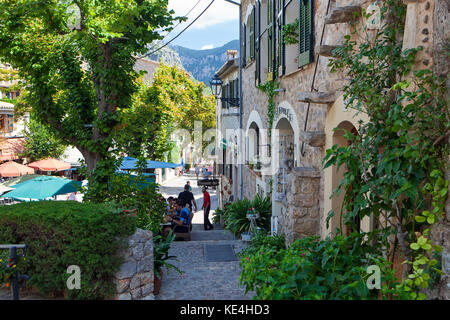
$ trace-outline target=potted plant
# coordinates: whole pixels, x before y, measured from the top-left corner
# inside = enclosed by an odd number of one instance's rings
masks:
[[[171,229],[169,235],[165,238],[160,235],[155,236],[153,240],[154,242],[154,293],[155,295],[159,293],[162,284],[163,272],[163,268],[165,265],[168,275],[171,268],[182,274],[180,269],[171,263],[167,262],[170,259],[177,260],[175,256],[169,256],[169,251],[172,241],[176,238]]]

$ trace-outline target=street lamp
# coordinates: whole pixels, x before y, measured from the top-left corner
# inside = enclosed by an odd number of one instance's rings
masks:
[[[218,98],[221,92],[223,82],[216,73],[211,80],[210,82],[210,86],[213,94],[216,98]]]
[[[239,107],[240,105],[240,100],[241,99],[237,98],[219,97],[222,89],[223,82],[219,77],[216,73],[210,81],[210,85],[213,95],[217,98],[215,99],[219,99],[223,102],[225,102],[235,107]]]

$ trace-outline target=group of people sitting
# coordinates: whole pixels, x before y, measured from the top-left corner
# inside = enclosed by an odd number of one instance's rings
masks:
[[[190,213],[198,211],[197,203],[192,192],[192,188],[188,180],[187,183],[184,187],[184,191],[179,194],[178,198],[168,197],[167,214],[165,217],[166,222],[170,222],[171,224],[164,227],[164,235],[167,236],[172,229],[174,233],[187,233],[191,227],[191,221],[192,217]],[[211,206],[211,198],[205,186],[202,190],[204,196],[202,208],[204,211],[204,229],[208,230],[215,229],[209,219],[209,214]],[[195,211],[192,211],[194,207]]]

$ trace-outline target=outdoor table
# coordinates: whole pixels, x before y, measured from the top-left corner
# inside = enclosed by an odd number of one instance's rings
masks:
[[[162,223],[159,225],[164,227],[165,226],[170,226],[173,224],[170,222],[166,222],[168,223]]]

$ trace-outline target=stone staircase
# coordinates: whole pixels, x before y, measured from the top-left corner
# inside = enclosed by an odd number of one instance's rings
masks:
[[[235,239],[233,235],[219,226],[214,224],[214,230],[205,231],[202,224],[193,224],[193,229],[191,232],[191,241],[177,241],[173,242],[169,254],[177,256],[178,260],[171,262],[183,271],[181,275],[172,269],[168,275],[165,270],[160,294],[156,295],[156,300],[178,300],[182,299],[199,300],[248,300],[252,298],[253,293],[244,294],[245,288],[238,285],[240,276],[239,257],[236,256],[236,260],[232,261],[227,261],[207,262],[205,255],[205,246],[220,246],[222,247],[231,246],[235,254],[241,251],[246,245],[243,241]]]

